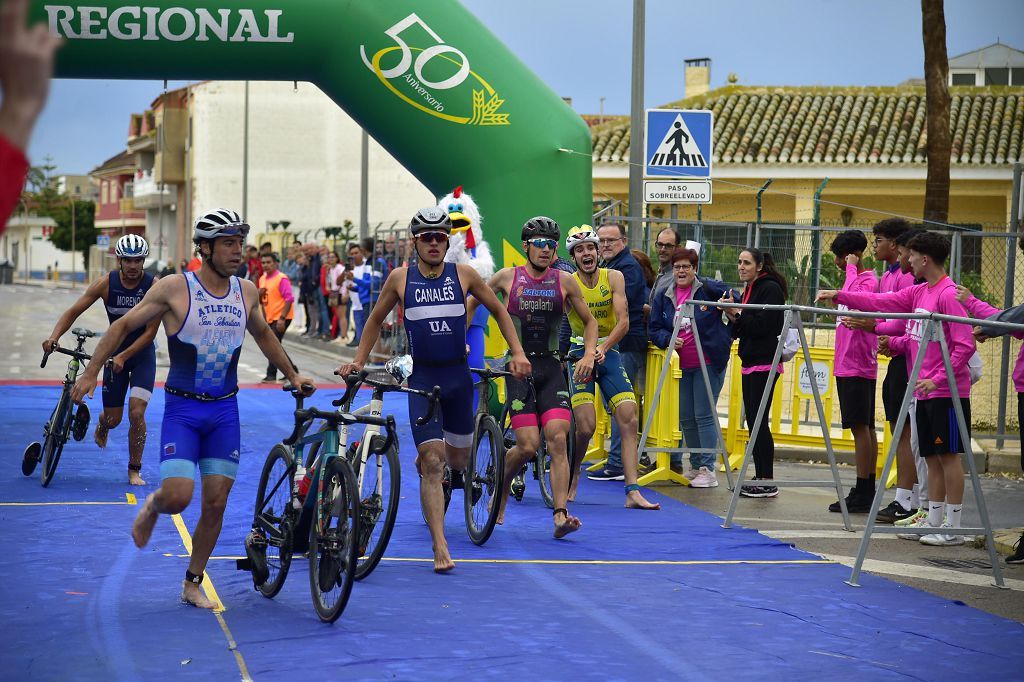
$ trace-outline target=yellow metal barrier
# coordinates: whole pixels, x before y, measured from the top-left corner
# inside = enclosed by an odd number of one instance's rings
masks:
[[[825,448],[824,438],[817,424],[804,433],[800,429],[800,415],[805,412],[816,420],[817,415],[808,373],[803,371],[805,363],[802,351],[797,356],[785,365],[787,373],[793,373],[786,381],[781,375],[775,386],[770,421],[770,428],[775,444],[811,448]],[[732,468],[739,469],[750,434],[741,421],[742,396],[740,363],[734,346],[731,354],[729,388],[729,408],[725,439],[727,451],[731,453],[729,460]],[[834,349],[830,347],[810,347],[810,353],[826,416],[831,420],[835,396],[833,375]],[[890,427],[885,423],[876,461],[876,475],[881,475],[891,439]],[[840,435],[831,437],[834,451],[854,451],[854,442],[851,431],[843,428]],[[884,376],[883,368],[887,367],[888,358],[880,357],[878,389]],[[783,428],[782,419],[784,406],[788,406],[789,428]],[[886,484],[890,488],[896,481],[895,466]],[[875,404],[882,405],[878,396]]]

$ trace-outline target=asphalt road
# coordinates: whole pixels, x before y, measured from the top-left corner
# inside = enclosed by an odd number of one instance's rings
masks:
[[[1009,591],[994,588],[987,550],[970,544],[961,547],[935,548],[879,534],[871,539],[865,569],[901,583],[1011,619],[1024,623],[1024,567],[1002,565]],[[833,491],[816,488],[783,488],[776,499],[740,499],[735,522],[801,548],[851,565],[857,555],[865,516],[852,516],[856,532],[845,532],[839,515],[827,512],[827,505],[836,499]],[[55,380],[61,377],[64,365],[55,362],[40,370],[41,345],[58,317],[83,290],[17,285],[0,286],[0,306],[7,321],[0,330],[0,380]],[[1024,479],[984,475],[980,482],[995,529],[1024,526]],[[299,332],[291,329],[285,337],[287,351],[302,371],[319,382],[337,382],[332,372],[351,351],[337,344],[304,344],[288,339]],[[674,498],[720,516],[725,516],[730,495],[722,472],[718,489],[692,489],[669,485],[657,489]],[[265,375],[266,362],[255,343],[248,341],[243,349],[239,365],[239,383],[255,383]],[[823,465],[779,462],[775,474],[782,479],[802,480],[829,478],[828,469]],[[107,322],[101,305],[96,304],[79,319],[79,326],[105,331]],[[980,525],[972,488],[967,484],[963,525]],[[167,376],[166,342],[158,350],[158,381]],[[851,467],[839,468],[845,485],[853,485],[854,474]],[[839,583],[836,589],[858,589]],[[898,626],[898,613],[892,623]]]

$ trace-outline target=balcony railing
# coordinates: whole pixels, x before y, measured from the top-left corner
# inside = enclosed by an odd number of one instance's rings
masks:
[[[166,206],[172,203],[172,186],[165,183],[162,187],[154,181],[152,171],[144,171],[141,177],[137,177],[131,182],[125,184],[124,191],[124,197],[133,197],[135,209],[157,208],[162,204]]]

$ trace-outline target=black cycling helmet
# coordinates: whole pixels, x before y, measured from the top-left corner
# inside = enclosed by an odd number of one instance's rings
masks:
[[[534,238],[549,238],[560,242],[560,230],[557,222],[550,218],[543,216],[536,216],[527,221],[523,226],[521,233],[521,238],[524,242]]]
[[[423,231],[442,231],[450,235],[453,226],[450,217],[445,211],[436,206],[430,206],[419,210],[410,221],[409,228],[411,232],[414,236]]]

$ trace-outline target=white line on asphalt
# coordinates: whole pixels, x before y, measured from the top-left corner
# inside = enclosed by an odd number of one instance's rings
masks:
[[[976,574],[935,567],[915,565],[870,559],[865,559],[862,569],[867,572],[967,585],[985,587],[994,585],[994,580],[991,574]],[[856,557],[825,554],[821,554],[822,557],[832,560],[852,568]],[[1013,590],[1024,591],[1024,580],[1007,578],[1003,577],[1006,586]]]
[[[843,524],[840,522],[816,521],[808,521],[784,519],[769,519],[753,517],[733,517],[733,521],[748,523],[763,523],[765,522],[812,526],[817,527],[837,527],[842,528]],[[841,518],[837,513],[837,517]]]
[[[758,532],[774,539],[830,538],[833,539],[851,539],[860,540],[863,536],[863,531],[848,532],[844,530],[759,530]],[[882,539],[895,539],[896,535],[884,534],[873,534],[871,540]]]
[[[9,368],[11,374],[20,374],[21,372],[21,368],[17,366],[13,366]]]
[[[15,337],[18,338],[22,337],[23,335],[23,331],[16,331],[15,333]]]
[[[15,352],[17,353],[12,353],[9,355],[9,359],[12,360],[19,360],[21,356],[20,352]]]
[[[15,346],[20,346],[22,345],[22,341],[18,340],[14,340],[12,345]]]

